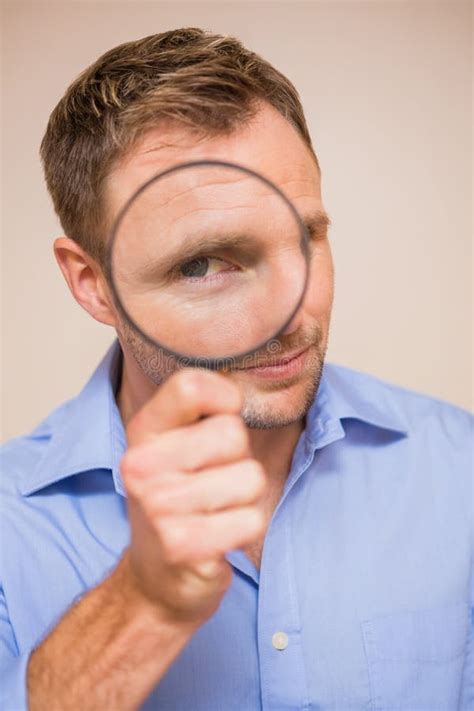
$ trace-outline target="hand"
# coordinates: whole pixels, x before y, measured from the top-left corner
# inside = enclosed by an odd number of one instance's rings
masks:
[[[254,542],[264,536],[265,518],[257,504],[266,490],[267,478],[262,466],[251,456],[248,432],[240,414],[242,399],[239,389],[222,374],[198,369],[185,369],[172,375],[141,410],[131,419],[127,427],[128,448],[121,462],[121,470],[125,487],[131,532],[131,544],[128,552],[130,572],[140,592],[166,613],[168,618],[202,624],[216,611],[232,579],[232,569],[224,556],[225,552]]]

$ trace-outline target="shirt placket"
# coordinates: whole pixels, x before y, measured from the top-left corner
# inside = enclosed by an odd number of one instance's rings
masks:
[[[283,504],[273,520],[266,537],[259,580],[259,589],[257,634],[261,689],[262,711],[292,711],[308,709],[308,701],[301,635],[301,625],[299,614],[289,530],[289,522],[285,516],[285,508]]]
[[[296,579],[291,539],[289,507],[292,489],[312,463],[316,450],[344,437],[344,430],[339,419],[330,419],[324,422],[319,417],[314,424],[313,442],[303,435],[300,439],[296,448],[291,472],[286,483],[283,495],[275,511],[266,534],[259,577],[259,588],[257,634],[260,671],[262,711],[306,711],[310,708],[302,643],[302,629],[296,587]]]

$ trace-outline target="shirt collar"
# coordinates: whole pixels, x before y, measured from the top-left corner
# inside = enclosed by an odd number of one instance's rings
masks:
[[[319,433],[323,432],[336,421],[341,422],[346,419],[355,419],[377,428],[381,428],[405,436],[409,436],[409,427],[407,418],[400,404],[400,399],[394,397],[393,386],[371,375],[329,362],[325,361],[317,395],[307,414],[306,435],[309,440],[315,442]]]
[[[120,374],[122,355],[119,343],[115,340],[92,376],[78,396],[58,408],[31,436],[49,436],[50,440],[43,455],[34,471],[25,472],[19,483],[20,492],[26,496],[63,479],[87,471],[102,469],[111,471],[116,491],[125,496],[119,468],[119,463],[126,446],[126,436],[115,398],[115,392]],[[389,430],[404,436],[409,434],[408,424],[404,413],[384,382],[373,377],[333,363],[325,362],[316,397],[307,414],[304,440],[306,447],[314,450],[344,436],[344,430],[340,423],[347,418],[354,418],[371,426]]]
[[[126,445],[125,433],[121,417],[115,399],[115,393],[121,369],[122,355],[119,343],[115,340],[78,396],[58,408],[31,436],[49,436],[50,440],[41,459],[33,472],[25,472],[25,479],[20,482],[20,490],[23,495],[28,495],[65,478],[82,472],[100,469],[112,471],[115,488],[120,493],[124,492],[119,470],[119,463]]]

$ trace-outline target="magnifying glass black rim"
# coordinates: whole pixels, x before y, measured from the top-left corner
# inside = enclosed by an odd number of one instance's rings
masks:
[[[269,343],[283,333],[302,304],[307,289],[309,278],[309,233],[298,211],[282,190],[271,181],[248,167],[235,163],[212,159],[203,159],[194,161],[178,163],[165,170],[155,174],[139,187],[126,202],[119,212],[113,224],[107,244],[106,257],[106,265],[110,288],[116,305],[122,316],[153,348],[157,347],[163,351],[165,355],[171,356],[180,363],[189,367],[204,367],[211,370],[217,370],[231,366],[234,362],[250,356],[263,348]],[[300,244],[306,264],[305,278],[301,294],[293,310],[276,333],[249,350],[244,352],[215,358],[191,356],[173,350],[147,335],[129,314],[122,302],[114,279],[112,254],[120,226],[128,210],[132,204],[151,184],[168,175],[182,170],[197,167],[221,167],[239,170],[259,180],[272,189],[282,198],[289,208],[300,228]]]

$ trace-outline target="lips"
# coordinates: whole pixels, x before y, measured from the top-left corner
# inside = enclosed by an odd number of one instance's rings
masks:
[[[287,354],[282,357],[268,359],[262,360],[257,361],[257,365],[239,367],[238,370],[259,370],[267,368],[274,368],[283,367],[295,360],[305,352],[310,346],[306,346],[305,348],[295,352],[291,354]]]

